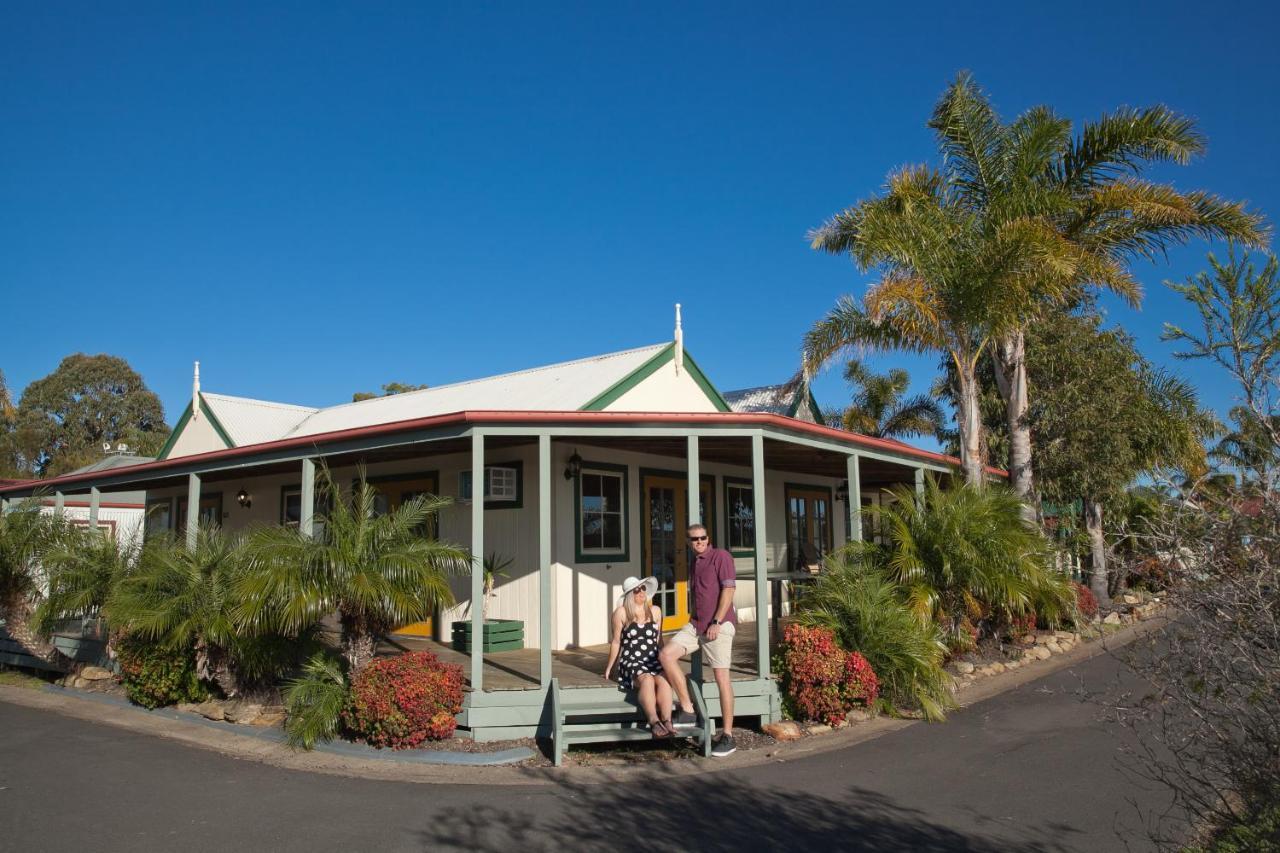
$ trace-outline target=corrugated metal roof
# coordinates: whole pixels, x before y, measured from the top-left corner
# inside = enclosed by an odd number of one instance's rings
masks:
[[[278,439],[288,434],[307,418],[319,410],[315,408],[202,392],[201,397],[237,447]]]
[[[325,408],[306,418],[280,437],[303,436],[468,410],[547,411],[576,411],[638,368],[669,344],[662,343],[645,347],[479,379]]]
[[[74,474],[104,471],[131,466],[153,461],[154,457],[145,457],[134,454],[124,453],[110,453],[91,463],[67,473]]]
[[[788,384],[780,384],[725,392],[721,393],[733,412],[747,412],[768,413],[786,416],[791,414],[795,395],[786,393]]]

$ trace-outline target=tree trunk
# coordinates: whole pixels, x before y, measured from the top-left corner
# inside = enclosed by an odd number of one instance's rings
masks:
[[[959,401],[960,405],[957,420],[959,430],[962,466],[967,483],[977,488],[981,488],[985,482],[984,462],[981,451],[981,422],[976,378],[971,366],[963,365],[958,362]]]
[[[1111,602],[1106,561],[1106,548],[1103,534],[1102,519],[1103,510],[1100,501],[1092,499],[1085,499],[1085,522],[1091,548],[1091,564],[1090,587],[1100,606],[1109,607]]]
[[[343,614],[341,618],[342,630],[343,652],[348,664],[348,675],[352,676],[373,659],[376,651],[376,636],[365,619],[355,616],[350,616]]]
[[[1009,438],[1009,452],[1008,467],[1011,487],[1023,502],[1022,517],[1029,522],[1036,523],[1035,499],[1032,466],[1032,447],[1030,426],[1027,418],[1029,401],[1025,354],[1025,336],[1021,330],[1001,340],[992,350],[997,386],[1006,406],[1006,419]]]
[[[0,604],[0,620],[4,620],[6,632],[31,655],[68,671],[74,666],[74,662],[62,655],[51,643],[37,636],[31,626],[32,609],[24,598],[17,596],[8,602]]]

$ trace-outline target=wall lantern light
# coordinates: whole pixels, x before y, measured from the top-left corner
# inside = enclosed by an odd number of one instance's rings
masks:
[[[251,495],[243,488],[238,491],[236,495],[237,503],[243,508],[250,508],[252,501]]]
[[[582,463],[582,460],[576,451],[569,458],[567,466],[564,472],[564,476],[566,480],[574,480],[580,475]]]
[[[848,481],[846,479],[835,489],[835,500],[846,503],[848,502],[850,490]]]

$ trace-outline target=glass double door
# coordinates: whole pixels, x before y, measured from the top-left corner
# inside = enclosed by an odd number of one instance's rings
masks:
[[[685,479],[645,474],[642,481],[643,509],[642,527],[645,538],[645,574],[657,578],[658,586],[654,601],[663,611],[663,631],[677,630],[688,622],[690,613],[688,581],[692,555],[687,539],[688,513],[688,485]],[[710,487],[703,482],[700,489],[700,519],[710,529],[711,523],[706,517],[706,509],[709,505]]]
[[[788,486],[786,490],[789,562],[793,570],[803,570],[811,566],[819,564],[832,548],[831,505],[831,494],[825,490],[800,488]]]

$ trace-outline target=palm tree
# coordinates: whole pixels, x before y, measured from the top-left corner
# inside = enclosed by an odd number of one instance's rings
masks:
[[[447,575],[469,572],[471,559],[465,550],[429,537],[425,532],[428,520],[451,501],[446,498],[422,495],[381,516],[376,510],[377,491],[367,482],[362,470],[350,495],[344,495],[324,468],[317,479],[323,502],[331,508],[317,519],[323,532],[313,539],[298,530],[284,527],[263,527],[251,533],[247,542],[251,567],[239,583],[240,623],[292,636],[336,612],[340,621],[344,654],[351,675],[373,658],[378,637],[400,624],[427,619],[437,606],[453,602]]]
[[[1243,483],[1247,484],[1252,477],[1259,488],[1267,492],[1272,491],[1277,467],[1280,462],[1280,451],[1273,437],[1280,434],[1280,416],[1270,415],[1267,419],[1269,426],[1252,410],[1246,406],[1234,406],[1229,412],[1229,418],[1236,427],[1228,432],[1209,450],[1209,455],[1215,462],[1236,469]]]
[[[828,414],[827,421],[833,426],[870,436],[886,438],[908,438],[922,435],[935,436],[943,429],[944,419],[941,407],[932,397],[922,394],[902,399],[911,382],[908,372],[900,368],[893,368],[885,374],[874,374],[859,360],[849,360],[844,371],[845,380],[856,389],[851,405],[843,411],[834,411]]]
[[[1049,545],[1036,527],[1022,519],[1020,499],[1003,486],[978,490],[966,484],[944,490],[929,478],[923,502],[903,487],[896,491],[896,501],[868,510],[875,514],[883,543],[861,545],[887,577],[897,583],[907,604],[922,623],[938,623],[952,648],[965,648],[972,644],[972,631],[982,619],[1000,620],[1032,612],[1053,621],[1069,613],[1075,596],[1066,578],[1053,572]]]
[[[1110,290],[1136,306],[1142,293],[1129,268],[1135,260],[1161,257],[1168,247],[1196,238],[1234,238],[1255,246],[1266,238],[1262,217],[1202,191],[1182,192],[1172,187],[1139,180],[1144,167],[1155,162],[1185,164],[1205,150],[1205,141],[1193,121],[1162,106],[1118,110],[1084,126],[1079,136],[1072,136],[1070,122],[1043,106],[1032,108],[1010,123],[1003,123],[970,75],[962,72],[937,104],[930,125],[937,133],[948,180],[955,188],[957,204],[981,221],[980,229],[992,234],[1012,223],[1034,220],[1050,225],[1055,236],[1079,252],[1071,278],[1077,288],[1092,286]],[[992,348],[997,384],[1005,403],[1010,442],[1008,464],[1011,483],[1031,513],[1034,491],[1025,350],[1027,325],[1061,308],[1063,268],[1046,256],[1040,281],[1034,273],[1028,287],[1002,293],[998,302],[1007,319]]]
[[[33,611],[45,577],[40,562],[42,554],[57,547],[74,534],[61,515],[43,513],[38,499],[32,499],[10,507],[0,514],[0,615],[9,634],[33,654],[51,662],[58,660],[58,654],[52,646],[39,640],[32,628]]]
[[[837,254],[849,254],[862,271],[876,270],[881,278],[867,289],[861,305],[849,296],[841,297],[832,311],[809,330],[804,339],[802,369],[808,379],[838,354],[854,347],[944,353],[956,367],[961,462],[968,482],[977,486],[984,481],[984,461],[980,453],[981,427],[976,367],[992,340],[1006,335],[1018,318],[1007,307],[1031,297],[1019,295],[1033,287],[1046,298],[1061,297],[1089,258],[1058,237],[1049,224],[1034,218],[1009,221],[992,230],[964,204],[962,183],[935,170],[915,166],[890,175],[884,195],[866,200],[840,213],[810,235],[813,248]]]
[[[178,648],[194,648],[197,678],[215,683],[228,698],[241,694],[247,685],[237,665],[238,649],[253,642],[254,638],[239,629],[234,619],[239,602],[236,585],[244,570],[245,554],[241,541],[222,532],[219,527],[201,524],[193,547],[174,537],[160,537],[146,542],[136,569],[122,578],[108,601],[107,612],[113,629]]]
[[[66,535],[60,537],[41,554],[41,566],[45,574],[45,595],[36,607],[33,622],[37,631],[47,638],[60,620],[98,616],[102,613],[117,584],[136,566],[139,554],[136,548],[118,542],[103,531],[84,528],[68,528]]]

